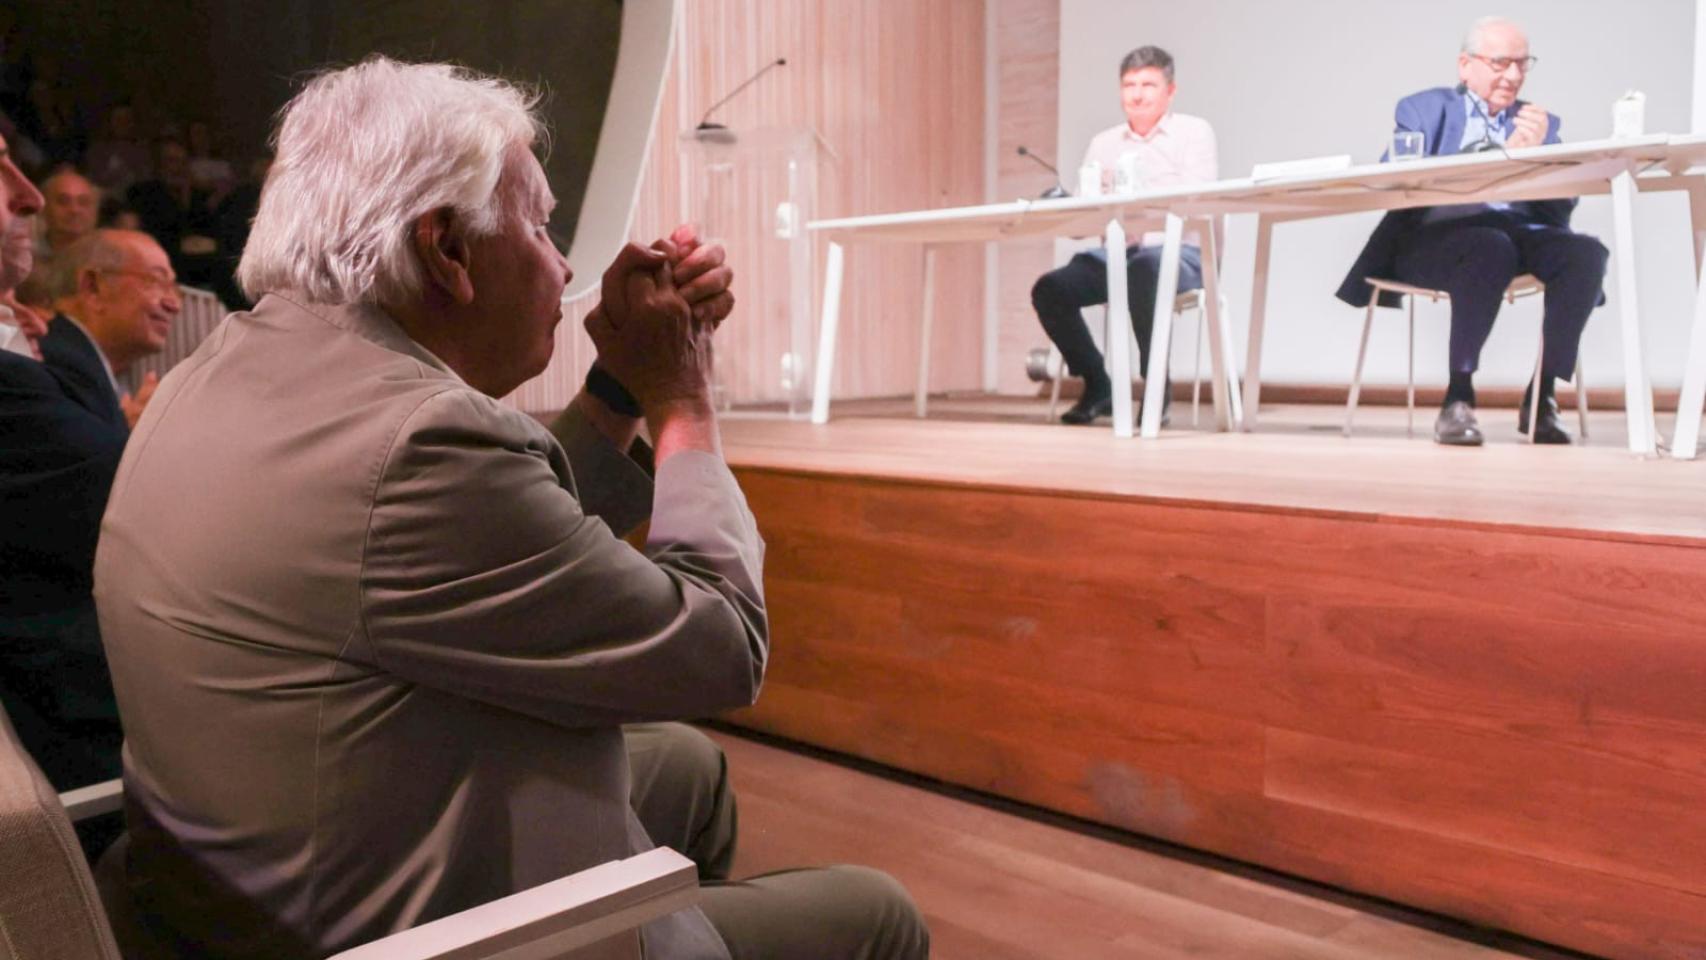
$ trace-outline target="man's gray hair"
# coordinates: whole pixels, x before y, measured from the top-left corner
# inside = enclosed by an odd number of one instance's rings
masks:
[[[488,235],[499,229],[506,214],[496,190],[508,150],[544,144],[545,128],[536,111],[540,95],[515,84],[448,64],[407,64],[376,55],[358,64],[317,75],[282,109],[274,137],[275,156],[237,273],[242,287],[253,300],[270,291],[293,291],[316,303],[401,302],[420,296],[423,278],[412,247],[413,225],[421,215],[448,207],[470,235]]]
[[[1481,17],[1472,23],[1465,35],[1462,44],[1461,52],[1465,54],[1476,55],[1480,53],[1486,29],[1496,26],[1509,26],[1519,30],[1522,28],[1512,20],[1503,16],[1494,15]]]

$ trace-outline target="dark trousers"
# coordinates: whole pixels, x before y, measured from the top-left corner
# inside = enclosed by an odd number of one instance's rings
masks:
[[[1080,252],[1065,265],[1043,275],[1032,288],[1032,302],[1043,328],[1062,355],[1071,374],[1084,378],[1088,389],[1099,390],[1110,387],[1103,356],[1097,348],[1081,312],[1084,307],[1105,304],[1108,298],[1107,269],[1102,255]],[[1131,245],[1126,250],[1128,304],[1141,358],[1139,369],[1146,374],[1162,248]],[[1185,245],[1181,251],[1178,285],[1180,293],[1202,287],[1199,248]]]
[[[1399,246],[1396,280],[1449,292],[1451,299],[1450,372],[1474,373],[1510,280],[1529,272],[1545,284],[1543,326],[1544,348],[1542,374],[1567,381],[1573,377],[1581,333],[1601,293],[1609,252],[1597,239],[1560,227],[1531,225],[1503,212],[1491,211],[1475,216],[1425,225]]]

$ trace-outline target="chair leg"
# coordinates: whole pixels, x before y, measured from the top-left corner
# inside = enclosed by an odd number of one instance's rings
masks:
[[[1052,377],[1049,406],[1045,421],[1050,422],[1055,421],[1062,380],[1065,375],[1064,360],[1056,347],[1051,344],[1049,352],[1049,360],[1045,366],[1045,370],[1052,366],[1054,372]]]
[[[1581,360],[1578,354],[1574,380],[1575,385],[1580,435],[1584,444],[1588,438],[1588,402],[1586,386],[1583,377]]]
[[[1356,364],[1348,397],[1346,419],[1343,433],[1348,439],[1352,434],[1353,421],[1359,399],[1361,382],[1372,323],[1378,300],[1378,292],[1369,302],[1365,317],[1365,321],[1360,340]]]
[[[1206,308],[1199,304],[1197,311],[1198,322],[1197,327],[1195,349],[1195,359],[1193,367],[1192,406],[1191,422],[1194,429],[1198,426],[1198,421],[1200,401],[1201,372],[1203,345],[1203,338],[1206,327]]]
[[[1544,335],[1540,339],[1540,347],[1530,384],[1527,389],[1528,418],[1526,422],[1527,442],[1531,444],[1535,442],[1535,426],[1538,415],[1538,399],[1544,352]]]
[[[1415,296],[1410,296],[1408,305],[1407,388],[1407,437],[1414,438],[1415,391],[1414,358]]]

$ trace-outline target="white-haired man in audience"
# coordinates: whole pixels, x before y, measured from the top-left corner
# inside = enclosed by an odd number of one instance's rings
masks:
[[[585,321],[599,357],[586,386],[550,431],[497,400],[547,367],[570,269],[546,232],[553,199],[535,152],[542,139],[533,99],[508,83],[441,65],[404,65],[379,57],[314,79],[280,115],[276,158],[238,274],[256,309],[229,319],[164,382],[123,462],[97,556],[97,600],[126,729],[130,889],[152,935],[207,957],[317,957],[661,843],[694,855],[705,881],[701,903],[643,928],[647,957],[925,957],[928,936],[907,894],[887,876],[859,868],[802,870],[725,883],[735,821],[721,754],[704,737],[678,725],[621,725],[706,716],[755,700],[769,649],[758,531],[721,453],[708,387],[712,331],[734,306],[722,250],[681,229],[649,249],[628,245],[603,276],[602,300]],[[651,516],[644,552],[618,539]],[[652,447],[635,442],[643,419]]]

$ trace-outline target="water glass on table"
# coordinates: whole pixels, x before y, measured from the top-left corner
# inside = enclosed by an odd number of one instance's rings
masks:
[[[1390,146],[1389,157],[1392,161],[1404,161],[1421,159],[1423,155],[1424,140],[1422,132],[1399,130],[1392,135]]]

